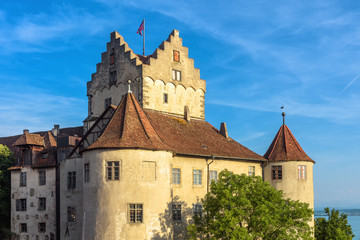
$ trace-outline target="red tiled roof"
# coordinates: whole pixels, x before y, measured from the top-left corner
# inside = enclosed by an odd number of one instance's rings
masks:
[[[280,128],[277,134],[266,153],[265,153],[264,157],[270,161],[310,161],[315,163],[315,161],[310,158],[303,150],[300,145],[295,138],[288,127],[284,123]]]
[[[109,123],[100,137],[91,145],[86,150],[101,148],[138,148],[160,150],[165,150],[168,148],[161,140],[141,107],[132,94],[127,94],[122,100]]]
[[[27,145],[31,145],[44,146],[44,141],[42,137],[38,134],[28,133],[26,133],[22,135],[16,140],[16,142],[12,145],[16,146]]]
[[[212,155],[224,157],[250,159],[264,161],[264,158],[238,143],[232,139],[223,137],[212,125],[205,121],[193,120],[189,122],[182,118],[173,117],[149,110],[144,111],[136,100],[132,94],[127,94],[122,100],[112,118],[103,133],[92,145],[84,150],[89,150],[103,148],[138,148],[154,150],[164,150],[171,151],[177,154]]]

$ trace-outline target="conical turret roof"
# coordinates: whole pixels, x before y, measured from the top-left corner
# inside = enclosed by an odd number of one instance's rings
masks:
[[[89,146],[86,150],[104,148],[135,148],[159,150],[166,150],[169,148],[163,142],[151,124],[148,118],[132,93],[128,93],[122,100],[118,106],[112,118],[102,134],[94,143]]]
[[[288,127],[284,124],[280,128],[278,132],[264,156],[267,159],[272,162],[277,161],[310,161],[315,163],[315,161],[310,158],[304,151],[293,135]]]

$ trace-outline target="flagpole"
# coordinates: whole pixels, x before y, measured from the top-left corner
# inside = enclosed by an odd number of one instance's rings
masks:
[[[143,56],[145,56],[145,19],[143,19],[144,28],[143,33]]]

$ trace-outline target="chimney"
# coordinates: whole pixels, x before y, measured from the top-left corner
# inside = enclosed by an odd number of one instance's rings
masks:
[[[60,132],[60,128],[59,130],[60,126],[61,125],[55,124],[54,123],[54,128],[52,129],[52,133],[56,138]]]
[[[190,111],[188,107],[189,106],[184,106],[184,117],[187,122],[190,122]]]
[[[223,122],[221,124],[220,130],[220,134],[226,138],[229,138],[226,124],[227,123]]]
[[[24,129],[23,132],[23,134],[28,134],[29,132],[29,130],[28,129]]]

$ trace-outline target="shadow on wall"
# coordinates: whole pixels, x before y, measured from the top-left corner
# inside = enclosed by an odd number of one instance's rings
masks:
[[[189,206],[186,202],[180,200],[178,196],[174,197],[172,202],[167,202],[167,208],[164,213],[161,213],[159,217],[160,225],[160,231],[154,230],[152,240],[158,240],[179,239],[187,239],[188,237],[186,227],[193,222],[193,206]],[[200,202],[195,203],[200,205]]]

